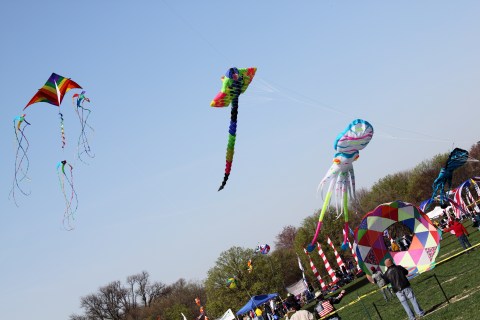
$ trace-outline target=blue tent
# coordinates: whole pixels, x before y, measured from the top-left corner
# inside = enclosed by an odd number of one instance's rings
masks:
[[[267,294],[254,296],[236,313],[237,315],[244,314],[269,301],[277,297],[279,293],[273,293],[271,294]]]

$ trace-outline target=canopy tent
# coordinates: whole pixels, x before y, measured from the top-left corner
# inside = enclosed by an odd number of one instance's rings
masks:
[[[447,209],[451,207],[451,206],[448,207],[444,209],[443,210],[440,206],[436,206],[434,209],[426,213],[427,215],[430,219],[434,219],[444,214],[445,210],[449,210]]]
[[[237,315],[244,314],[269,301],[277,297],[279,293],[273,293],[271,294],[267,294],[254,296],[236,313]]]
[[[305,283],[303,279],[302,279],[287,287],[286,288],[287,292],[288,292],[295,296],[300,294],[308,290],[308,288]]]
[[[232,310],[230,309],[229,309],[222,315],[223,316],[215,320],[235,320],[235,315],[234,315]]]

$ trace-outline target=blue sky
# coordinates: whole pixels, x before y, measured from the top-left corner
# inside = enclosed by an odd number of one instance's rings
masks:
[[[0,116],[1,177],[0,272],[3,281],[0,288],[1,314],[6,319],[23,319],[27,310],[34,310],[36,320],[65,319],[79,308],[79,298],[114,280],[124,280],[127,276],[147,269],[154,280],[170,283],[180,278],[203,280],[220,252],[232,246],[254,247],[259,243],[271,243],[284,225],[296,225],[322,205],[315,188],[332,163],[334,138],[353,120],[361,117],[374,125],[376,135],[355,164],[357,186],[368,187],[387,174],[412,168],[421,161],[456,147],[468,148],[478,140],[480,61],[480,4],[476,1],[355,1],[241,1],[161,1],[85,1],[78,3],[59,1],[11,1],[4,5],[0,22],[2,48],[0,55],[2,105]],[[8,198],[14,171],[13,120],[53,71],[80,83],[91,100],[91,123],[96,129],[91,141],[96,157],[86,165],[74,160],[79,127],[71,102],[72,90],[62,103],[68,145],[62,152],[57,108],[41,102],[27,109],[31,183],[27,186],[32,195],[19,198],[19,209]],[[221,87],[220,78],[230,66],[258,67],[256,78],[240,100],[236,150],[232,173],[225,189],[217,193],[223,175],[230,109],[213,109],[208,105]],[[64,205],[54,166],[64,158],[73,164],[79,204],[73,232],[62,229]]]

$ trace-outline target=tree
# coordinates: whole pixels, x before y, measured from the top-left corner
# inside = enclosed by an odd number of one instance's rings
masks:
[[[81,308],[83,308],[85,312],[85,316],[74,315],[70,316],[70,320],[121,320],[125,319],[126,315],[130,312],[131,308],[128,289],[122,287],[119,281],[115,281],[99,288],[99,293],[91,294],[81,298]]]
[[[232,247],[226,251],[222,252],[218,258],[214,266],[209,270],[205,284],[208,301],[206,306],[208,314],[214,318],[222,315],[227,308],[240,308],[252,295],[264,294],[268,292],[277,292],[283,290],[282,274],[278,262],[269,255],[255,254],[252,249],[246,249],[239,247]],[[226,280],[233,277],[237,280],[237,288],[233,289],[227,288],[226,284]],[[247,263],[250,258],[253,262],[253,272],[247,272]]]
[[[297,231],[297,228],[291,225],[289,225],[284,227],[282,231],[276,236],[275,246],[276,250],[289,249],[293,249],[294,247],[295,236]]]

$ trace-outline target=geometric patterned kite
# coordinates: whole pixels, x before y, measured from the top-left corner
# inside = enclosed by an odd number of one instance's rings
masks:
[[[392,259],[396,264],[404,267],[409,271],[409,275],[420,273],[430,270],[435,266],[435,259],[440,249],[440,234],[436,227],[433,225],[427,215],[411,204],[400,201],[393,202],[380,205],[375,209],[364,216],[359,226],[355,231],[355,238],[357,245],[356,250],[361,269],[368,275],[372,274],[370,267],[380,267],[384,272],[386,269],[384,262],[387,258]],[[407,251],[394,252],[390,252],[385,244],[384,237],[384,231],[389,227],[398,222],[409,228],[413,235],[412,243]]]

